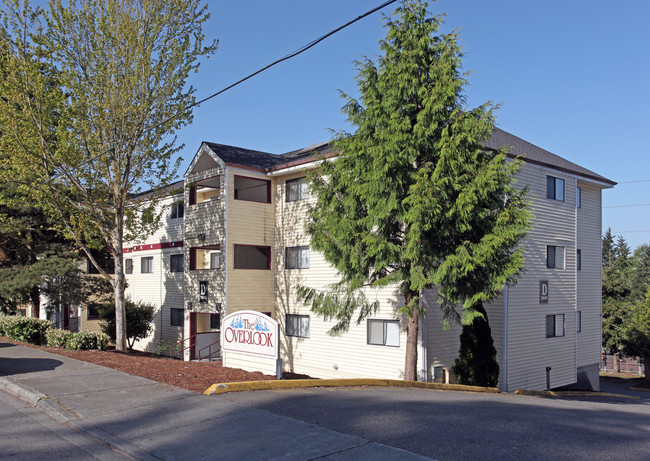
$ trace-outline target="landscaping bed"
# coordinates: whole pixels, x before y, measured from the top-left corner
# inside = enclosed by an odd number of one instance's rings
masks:
[[[134,375],[197,392],[202,392],[215,383],[267,380],[275,380],[274,376],[264,374],[260,372],[249,372],[239,369],[223,367],[220,361],[208,362],[187,362],[137,351],[120,352],[113,349],[102,350],[70,350],[47,347],[41,347],[30,344],[12,340],[5,337],[0,337],[2,341],[40,349],[45,351],[115,369]]]

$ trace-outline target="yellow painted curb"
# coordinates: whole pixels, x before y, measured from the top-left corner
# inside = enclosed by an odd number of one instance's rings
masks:
[[[519,395],[538,396],[567,397],[610,397],[640,400],[640,396],[632,396],[620,394],[600,392],[569,391],[539,391],[533,390],[517,389],[514,393]]]
[[[639,387],[635,386],[633,386],[629,388],[631,389],[629,390],[639,391],[650,392],[650,389],[646,388]]]
[[[298,380],[257,381],[213,384],[203,393],[209,395],[256,390],[287,389],[318,387],[342,387],[375,386],[402,387],[473,392],[494,393],[501,392],[498,388],[472,386],[453,384],[428,383],[424,382],[382,379],[296,379]]]

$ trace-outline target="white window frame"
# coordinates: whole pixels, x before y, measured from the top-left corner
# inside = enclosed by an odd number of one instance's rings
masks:
[[[133,272],[133,260],[130,258],[128,258],[124,260],[124,264],[125,274],[132,274]]]
[[[310,338],[310,315],[286,314],[285,319],[285,333],[287,337]]]
[[[170,219],[183,219],[184,217],[184,202],[181,200],[175,202],[171,204],[170,215]]]
[[[182,254],[171,254],[170,257],[170,272],[179,273],[185,272],[184,271],[184,255]],[[175,266],[173,262],[174,259],[178,261],[180,258],[181,264],[181,270],[174,270]]]
[[[390,347],[400,347],[400,320],[371,319],[367,319],[367,345],[376,345]]]
[[[153,256],[149,256],[145,257],[141,257],[141,274],[146,274],[144,273],[150,274],[154,273]]]
[[[559,201],[565,201],[566,195],[565,181],[564,179],[548,175],[547,178],[547,198]]]
[[[285,202],[291,202],[304,200],[309,198],[310,196],[307,182],[305,177],[299,177],[301,178],[290,179],[285,182]]]
[[[550,269],[564,269],[566,266],[566,247],[562,246],[550,245],[546,245],[546,267]],[[561,258],[558,258],[558,249],[562,249],[562,254]]]
[[[310,246],[296,246],[294,247],[285,247],[285,269],[289,270],[296,269],[310,269]]]
[[[566,329],[565,314],[553,314],[551,315],[546,315],[546,338],[564,337],[566,333]]]

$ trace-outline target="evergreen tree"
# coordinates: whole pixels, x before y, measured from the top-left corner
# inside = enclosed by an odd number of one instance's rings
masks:
[[[602,311],[603,316],[602,331],[602,345],[608,353],[616,356],[621,348],[620,329],[632,305],[630,297],[631,291],[632,267],[629,247],[623,237],[614,238],[609,228],[605,233],[603,239]]]
[[[508,162],[504,151],[487,151],[482,147],[494,128],[494,107],[486,105],[473,109],[465,108],[463,90],[466,82],[461,71],[461,54],[456,33],[442,34],[438,31],[443,18],[427,14],[427,4],[417,0],[404,0],[393,18],[386,18],[387,36],[381,43],[383,54],[376,63],[367,58],[357,63],[360,100],[343,94],[347,101],[343,110],[357,130],[353,134],[339,132],[334,141],[340,155],[309,177],[317,202],[310,212],[309,230],[313,248],[321,252],[340,274],[340,281],[324,293],[302,286],[297,291],[316,313],[338,321],[331,333],[340,333],[346,330],[357,311],[357,324],[375,311],[376,306],[363,298],[364,289],[397,285],[405,302],[400,311],[407,319],[405,379],[416,380],[417,340],[421,310],[419,299],[422,289],[435,287],[448,317],[470,326],[476,317],[488,321],[481,304],[494,298],[506,283],[513,282],[523,263],[522,250],[518,245],[527,230],[528,216],[523,192],[512,185],[519,162]],[[463,308],[460,314],[454,310],[460,302]]]
[[[499,367],[496,357],[496,351],[491,334],[491,329],[486,318],[476,318],[471,325],[464,326],[460,338],[460,345],[459,356],[455,360],[452,370],[460,384],[494,387],[498,384]],[[487,316],[482,306],[478,304],[476,308],[483,316]]]
[[[631,299],[635,302],[640,302],[644,301],[645,294],[650,286],[650,245],[644,244],[635,249],[633,257],[633,276],[631,282]]]
[[[645,370],[645,378],[646,382],[650,382],[650,289],[647,290],[644,302],[640,302],[633,307],[620,329],[620,339],[623,353],[629,356],[639,356],[644,364]]]

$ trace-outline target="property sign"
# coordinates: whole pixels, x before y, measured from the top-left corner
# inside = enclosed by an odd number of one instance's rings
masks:
[[[200,281],[199,284],[199,302],[202,303],[207,303],[208,301],[208,282],[206,281]]]
[[[279,356],[279,349],[278,344],[279,334],[278,323],[270,317],[259,312],[253,311],[237,311],[225,317],[222,322],[221,345],[223,351],[277,359]]]
[[[542,280],[541,282],[540,280],[539,291],[539,302],[540,304],[544,304],[548,303],[549,285],[547,280]]]

